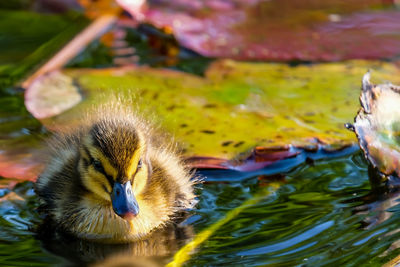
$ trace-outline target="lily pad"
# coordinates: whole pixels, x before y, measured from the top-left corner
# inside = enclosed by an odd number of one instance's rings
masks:
[[[56,130],[65,127],[79,127],[80,112],[118,92],[131,98],[135,94],[135,101],[140,109],[146,114],[150,114],[168,131],[175,135],[184,148],[185,153],[188,157],[201,156],[227,159],[248,157],[255,147],[260,147],[259,152],[264,147],[287,147],[276,151],[274,155],[279,155],[278,151],[290,151],[290,145],[315,148],[320,144],[339,146],[344,146],[355,143],[355,137],[342,126],[350,120],[357,108],[357,95],[358,79],[368,67],[373,67],[380,78],[386,80],[393,77],[399,76],[397,67],[388,63],[356,61],[344,63],[305,65],[293,67],[283,64],[267,64],[241,63],[227,60],[217,61],[209,67],[204,78],[176,71],[141,67],[96,70],[92,69],[80,70],[68,69],[62,71],[62,75],[71,77],[87,98],[77,106],[58,116],[41,120],[48,127]],[[28,101],[43,101],[44,97],[37,94],[38,99]],[[30,110],[34,115],[38,112]]]
[[[34,81],[30,86],[31,90],[28,90],[25,95],[25,101],[27,109],[31,111],[36,118],[42,118],[58,114],[78,104],[82,99],[82,97],[73,81],[71,77],[63,75],[59,71],[55,71],[50,74],[43,75]]]
[[[374,85],[370,81],[370,72],[364,76],[361,95],[360,97],[361,107],[355,120],[354,129],[359,141],[360,145],[367,159],[378,171],[387,176],[393,175],[400,178],[400,112],[399,108],[400,100],[400,87],[389,83],[385,84]]]
[[[147,10],[142,11],[143,20],[160,27],[166,27],[171,28],[180,44],[197,52],[204,56],[229,58],[241,60],[262,60],[285,61],[299,60],[304,61],[334,61],[346,59],[373,59],[392,58],[400,54],[400,26],[398,19],[400,12],[389,5],[377,0],[361,1],[356,0],[348,1],[333,0],[327,1],[287,0],[261,1],[257,0],[249,1],[232,0],[228,1],[164,1],[149,1]],[[129,5],[130,1],[118,0],[121,5],[137,17],[138,9],[136,5]]]

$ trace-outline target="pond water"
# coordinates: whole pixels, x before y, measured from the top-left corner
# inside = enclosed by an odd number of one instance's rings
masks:
[[[400,253],[398,241],[400,234],[397,230],[400,226],[398,211],[399,207],[396,193],[380,194],[371,190],[366,163],[361,153],[357,151],[344,156],[321,159],[301,164],[279,175],[272,175],[268,169],[261,171],[257,175],[213,170],[199,172],[209,180],[198,189],[199,197],[198,209],[194,210],[184,223],[186,227],[193,227],[194,233],[200,233],[225,217],[228,212],[240,206],[249,199],[258,197],[259,201],[248,205],[214,232],[196,251],[187,262],[187,266],[204,266],[208,265],[243,266],[268,265],[279,266],[318,266],[339,264],[349,266],[364,265],[379,266]],[[13,266],[42,266],[84,264],[93,263],[100,264],[117,253],[112,246],[91,245],[91,257],[87,256],[88,250],[80,243],[81,249],[74,248],[75,254],[65,253],[65,244],[51,243],[49,252],[49,245],[38,240],[31,229],[35,228],[41,220],[36,210],[37,204],[31,182],[17,183],[13,190],[2,189],[0,193],[2,197],[0,204],[0,265]],[[173,253],[163,256],[163,263],[172,260]],[[100,250],[98,258],[93,258],[93,250]],[[235,176],[239,179],[234,182],[225,182]],[[11,183],[8,179],[1,179],[2,184]],[[75,244],[66,242],[67,246]]]
[[[374,194],[370,188],[366,164],[360,152],[357,152],[344,157],[318,160],[312,164],[302,164],[281,176],[279,187],[257,204],[248,207],[234,219],[225,225],[206,242],[189,263],[200,266],[209,262],[217,262],[228,265],[317,266],[327,265],[350,266],[362,264],[379,265],[386,261],[390,254],[395,255],[397,249],[393,242],[400,237],[395,231],[398,227],[398,214],[392,213],[396,210],[397,204],[395,193],[386,199]],[[199,228],[213,220],[215,210],[221,216],[229,210],[239,205],[246,199],[254,196],[263,186],[268,186],[268,178],[250,177],[239,183],[206,185],[201,196],[199,215],[200,224],[195,222]]]

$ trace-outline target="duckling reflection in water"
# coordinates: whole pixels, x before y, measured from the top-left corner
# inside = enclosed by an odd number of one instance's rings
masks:
[[[83,239],[117,243],[136,241],[147,236],[153,230],[161,228],[178,216],[180,212],[193,207],[195,200],[193,185],[197,182],[171,144],[151,127],[149,123],[135,115],[131,110],[123,107],[119,104],[114,104],[109,107],[102,107],[97,110],[92,110],[78,129],[57,134],[50,143],[50,160],[36,183],[36,191],[42,202],[43,209],[58,228]]]
[[[52,231],[52,224],[43,223],[37,230],[37,236],[40,240],[44,248],[50,252],[65,259],[61,266],[105,266],[109,267],[114,266],[134,267],[138,266],[143,267],[153,267],[164,266],[170,261],[172,257],[185,243],[191,239],[194,233],[191,226],[183,223],[177,224],[169,224],[165,227],[161,229],[156,229],[144,238],[135,242],[120,244],[108,244],[99,242],[95,242],[77,238],[64,232]]]

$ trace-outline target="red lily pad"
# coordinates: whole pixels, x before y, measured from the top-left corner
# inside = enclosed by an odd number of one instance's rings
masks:
[[[246,155],[246,158],[242,159],[235,159],[229,160],[220,158],[210,157],[193,156],[188,159],[189,164],[194,167],[198,169],[227,169],[241,171],[252,171],[266,167],[278,161],[298,156],[302,151],[299,149],[289,146],[285,146],[281,147],[275,147],[271,148],[261,147],[257,147],[253,149],[250,155]]]
[[[347,59],[373,59],[392,58],[400,54],[400,11],[386,9],[389,5],[377,0],[360,1],[356,0],[346,1],[333,0],[327,1],[298,0],[252,1],[233,0],[229,1],[173,1],[161,0],[148,2],[148,8],[138,16],[138,8],[125,0],[117,1],[135,16],[159,27],[171,27],[179,43],[205,56],[229,58],[241,60],[262,60],[285,61],[297,60],[308,61],[335,61]]]

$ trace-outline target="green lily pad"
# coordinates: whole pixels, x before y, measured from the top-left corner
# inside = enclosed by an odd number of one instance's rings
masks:
[[[42,120],[44,124],[54,129],[79,125],[80,111],[104,100],[107,95],[118,92],[129,97],[135,96],[135,101],[140,109],[147,114],[153,114],[166,130],[174,134],[182,145],[187,156],[203,156],[230,159],[241,155],[245,155],[255,147],[271,147],[292,145],[304,147],[315,147],[319,144],[327,144],[337,146],[345,146],[356,142],[354,135],[343,127],[344,123],[351,121],[358,107],[357,97],[359,92],[360,78],[368,68],[374,69],[377,79],[387,80],[399,77],[399,71],[396,66],[388,63],[364,61],[352,61],[344,63],[332,63],[291,67],[285,64],[243,63],[227,60],[215,61],[207,71],[204,78],[176,71],[141,67],[99,70],[95,69],[68,69],[62,71],[63,75],[71,77],[86,97],[84,101],[72,109],[56,117]]]

